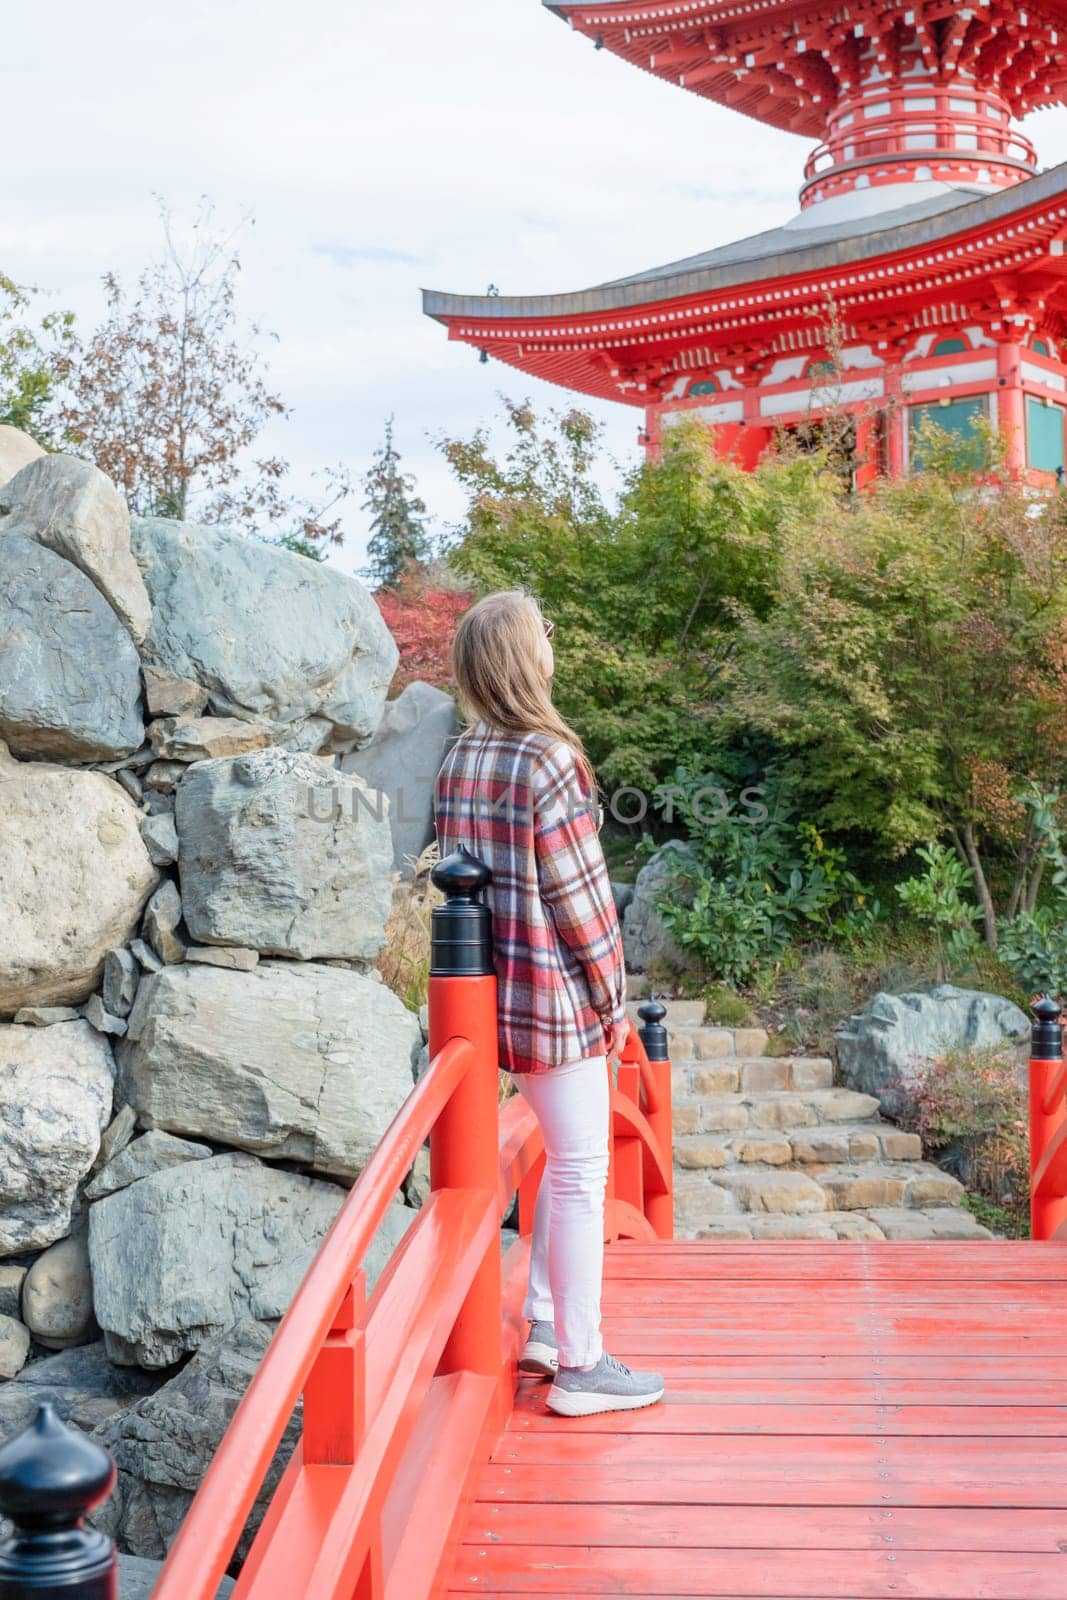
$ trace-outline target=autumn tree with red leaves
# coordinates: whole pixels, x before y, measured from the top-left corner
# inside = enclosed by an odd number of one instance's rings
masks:
[[[400,651],[400,659],[390,692],[393,697],[413,681],[420,680],[451,691],[455,688],[450,672],[449,655],[452,639],[460,617],[471,604],[472,593],[457,586],[440,562],[410,563],[393,586],[380,588],[375,596],[383,617]]]
[[[128,290],[113,271],[103,278],[107,315],[87,339],[72,333],[55,358],[56,426],[68,448],[91,459],[119,485],[136,514],[231,523],[320,560],[323,546],[344,540],[337,508],[351,490],[344,468],[325,469],[323,495],[317,505],[287,491],[288,462],[259,444],[267,424],[291,414],[269,383],[261,343],[272,335],[240,321],[235,300],[240,263],[232,235],[218,233],[210,204],[204,205],[193,223],[193,244],[184,250],[177,243],[170,212],[160,203],[165,249]]]

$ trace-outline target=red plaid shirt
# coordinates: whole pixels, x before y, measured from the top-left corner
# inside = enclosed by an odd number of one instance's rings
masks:
[[[620,930],[598,832],[597,808],[581,782],[573,750],[565,742],[539,732],[508,736],[481,723],[461,736],[442,765],[434,787],[434,816],[441,855],[448,855],[462,843],[492,870],[492,882],[484,896],[493,913],[494,964],[498,979],[500,1065],[513,1073],[535,1073],[606,1051],[610,1028],[625,1018],[625,973]]]

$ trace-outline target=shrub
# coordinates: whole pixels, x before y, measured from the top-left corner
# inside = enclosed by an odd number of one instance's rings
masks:
[[[932,1059],[913,1058],[901,1080],[902,1123],[920,1135],[924,1144],[988,1205],[1004,1209],[1019,1237],[1029,1232],[1029,1156],[1027,1096],[1014,1045],[1006,1042],[987,1047],[957,1046]]]

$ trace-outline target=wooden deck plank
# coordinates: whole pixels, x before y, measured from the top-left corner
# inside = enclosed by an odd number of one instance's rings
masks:
[[[606,1253],[605,1342],[624,1361],[661,1367],[668,1382],[668,1402],[642,1412],[582,1419],[558,1419],[544,1410],[545,1384],[526,1380],[477,1490],[450,1587],[451,1597],[668,1600],[1044,1600],[1067,1595],[1067,1351],[1062,1334],[1067,1297],[1067,1246],[1006,1242],[856,1243],[709,1241],[691,1245],[615,1245]]]

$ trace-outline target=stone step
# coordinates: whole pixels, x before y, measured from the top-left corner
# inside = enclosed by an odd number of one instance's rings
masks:
[[[664,1021],[667,1028],[698,1027],[703,1025],[706,1015],[706,1004],[703,1000],[693,999],[663,999],[658,1002],[664,1006],[666,1014]],[[640,1026],[639,1008],[645,1003],[644,999],[634,999],[627,1000],[627,1013],[635,1025]]]
[[[673,1125],[676,1139],[696,1133],[726,1133],[748,1128],[767,1130],[815,1128],[824,1123],[855,1123],[878,1117],[879,1107],[876,1098],[843,1088],[812,1089],[803,1093],[773,1091],[715,1094],[676,1099],[673,1106]]]
[[[918,1161],[887,1161],[842,1165],[811,1164],[801,1169],[755,1161],[717,1168],[683,1168],[675,1174],[675,1214],[689,1226],[707,1225],[715,1217],[746,1212],[800,1215],[826,1212],[959,1207],[964,1191],[954,1178],[929,1163]]]
[[[758,1093],[795,1090],[806,1091],[833,1088],[833,1062],[828,1058],[810,1058],[794,1057],[749,1059],[730,1057],[694,1065],[688,1061],[672,1065],[672,1092],[676,1100],[737,1092]]]
[[[777,1166],[842,1165],[886,1161],[918,1162],[922,1159],[921,1139],[884,1122],[852,1124],[838,1123],[808,1127],[791,1127],[780,1130],[746,1127],[733,1132],[685,1134],[675,1137],[675,1165],[683,1170],[716,1170],[731,1166],[756,1163]]]
[[[718,1060],[724,1058],[763,1058],[765,1054],[768,1037],[766,1031],[758,1028],[730,1029],[713,1026],[692,1026],[684,1027],[668,1024],[668,1052],[672,1062],[695,1060]],[[767,1060],[789,1059],[772,1057]]]
[[[893,1208],[873,1209],[869,1212],[832,1213],[799,1217],[746,1215],[713,1219],[694,1233],[679,1232],[678,1236],[702,1239],[787,1239],[956,1240],[967,1241],[993,1238],[992,1232],[977,1222],[971,1214],[959,1207],[917,1209]]]

